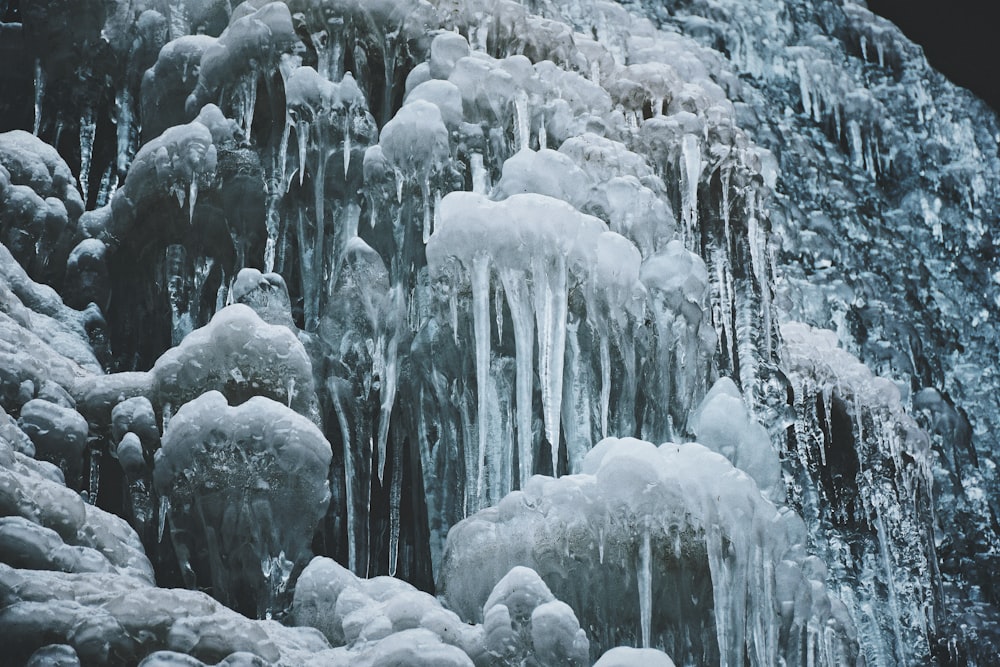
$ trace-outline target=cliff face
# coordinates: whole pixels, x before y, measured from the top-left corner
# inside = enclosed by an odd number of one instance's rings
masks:
[[[986,664],[1000,651],[998,485],[993,434],[998,421],[1000,268],[992,234],[997,214],[1000,126],[989,108],[936,73],[896,27],[857,4],[802,0],[657,2],[365,1],[62,3],[0,3],[0,130],[0,226],[0,634],[15,660],[78,659],[84,663],[225,664],[589,664],[618,645],[662,652],[611,651],[598,664],[694,664]]]

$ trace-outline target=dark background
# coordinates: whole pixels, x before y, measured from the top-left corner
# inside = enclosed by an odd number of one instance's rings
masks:
[[[935,2],[924,0],[868,0],[867,4],[870,10],[896,23],[911,40],[921,45],[930,64],[954,82],[971,90],[1000,112],[1000,34],[1000,2],[996,0],[939,0]]]

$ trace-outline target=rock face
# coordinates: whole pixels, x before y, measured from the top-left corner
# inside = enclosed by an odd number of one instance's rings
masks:
[[[859,3],[810,0],[656,2],[425,0],[140,3],[19,1],[0,9],[0,385],[0,643],[17,664],[549,665],[620,664],[986,665],[1000,652],[1000,484],[997,467],[1000,268],[992,224],[1000,210],[1000,126],[993,112],[929,68],[919,48]]]

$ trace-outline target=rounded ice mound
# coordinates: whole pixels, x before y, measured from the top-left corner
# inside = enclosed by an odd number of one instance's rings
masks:
[[[291,302],[286,283],[280,274],[272,272],[264,274],[253,268],[244,268],[239,271],[232,287],[231,296],[234,302],[249,305],[267,324],[282,325],[294,330],[294,323],[291,312]]]
[[[166,429],[153,472],[154,487],[167,505],[173,543],[188,585],[211,585],[215,598],[255,614],[267,612],[286,586],[293,567],[304,564],[309,557],[313,532],[325,513],[330,497],[328,478],[332,455],[330,445],[312,422],[284,406],[264,397],[256,397],[232,408],[220,392],[211,391],[182,406]]]
[[[291,330],[284,326],[267,324],[247,305],[233,304],[217,312],[208,324],[187,336],[180,345],[167,351],[159,358],[151,371],[154,381],[154,390],[161,401],[180,405],[211,389],[221,391],[232,402],[239,403],[252,396],[266,396],[286,405],[302,414],[313,415],[315,398],[311,362],[302,344]]]
[[[857,646],[842,603],[827,594],[821,577],[810,570],[802,556],[806,529],[797,515],[766,500],[751,478],[717,454],[696,443],[655,445],[641,440],[608,438],[597,444],[584,459],[581,474],[554,479],[537,475],[494,507],[482,511],[455,525],[449,534],[438,585],[449,606],[465,619],[476,619],[493,583],[518,564],[536,570],[554,594],[569,604],[585,627],[604,629],[593,638],[594,651],[624,644],[661,646],[684,662],[778,664],[779,657],[800,665],[799,640],[784,641],[754,632],[754,627],[780,627],[804,641],[810,627],[828,627],[831,634],[830,648],[846,665],[856,656]],[[790,604],[801,596],[803,604]]]
[[[84,451],[87,443],[88,427],[86,420],[75,410],[58,405],[42,399],[34,399],[24,404],[21,410],[20,424],[22,429],[33,441],[37,458],[59,465],[69,486],[77,489],[80,485]]]
[[[784,501],[784,490],[781,477],[781,464],[777,453],[771,445],[770,438],[766,430],[752,418],[735,383],[729,378],[719,378],[692,414],[688,425],[700,443],[725,456],[736,466],[751,476],[765,495],[774,502]]]
[[[281,53],[290,47],[297,40],[288,6],[280,2],[270,2],[256,9],[249,3],[244,3],[240,12],[234,12],[233,19],[214,44],[207,48],[201,58],[198,83],[186,102],[187,113],[192,114],[208,102],[214,102],[218,90],[246,76],[255,77],[259,75],[255,67],[273,64]]]
[[[627,647],[616,647],[603,654],[593,667],[675,667],[675,663],[664,653],[655,649],[646,649]]]
[[[295,623],[316,628],[335,646],[345,646],[355,651],[409,629],[418,629],[435,635],[440,643],[456,647],[465,655],[477,659],[484,654],[482,629],[463,623],[456,614],[443,608],[438,600],[403,581],[389,577],[360,578],[331,559],[317,556],[309,563],[297,581],[291,612]]]
[[[531,663],[532,658],[540,664],[585,666],[589,661],[589,642],[572,609],[566,604],[556,599],[544,582],[533,569],[516,566],[496,584],[483,609],[485,642],[487,651],[496,664],[513,666]]]
[[[449,135],[443,120],[441,109],[434,103],[421,99],[416,99],[401,108],[396,114],[383,128],[380,136],[379,143],[388,162],[408,178],[426,179],[432,170],[441,166],[450,158]]]
[[[536,193],[565,201],[578,208],[583,208],[588,201],[591,184],[589,177],[565,154],[549,149],[543,149],[536,152],[528,150],[518,152],[504,162],[501,179],[494,188],[492,195],[493,199],[504,199],[517,194]]]

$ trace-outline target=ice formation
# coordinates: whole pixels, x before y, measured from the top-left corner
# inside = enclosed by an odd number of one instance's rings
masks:
[[[0,644],[14,664],[269,665],[988,665],[1000,650],[1000,534],[996,455],[1000,272],[994,238],[1000,126],[991,111],[929,69],[919,48],[861,3],[826,0],[567,1],[343,0],[51,3],[17,0],[0,5]]]

